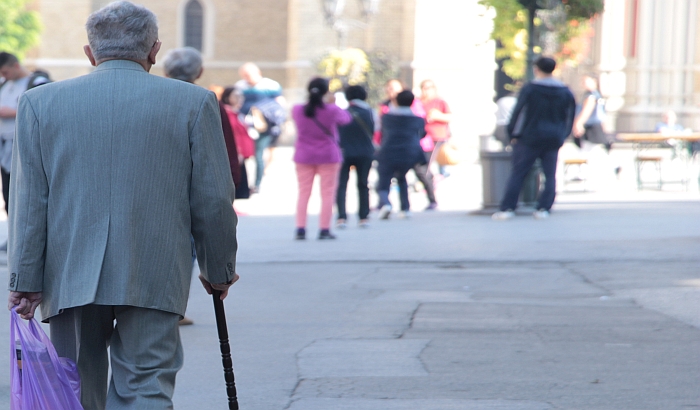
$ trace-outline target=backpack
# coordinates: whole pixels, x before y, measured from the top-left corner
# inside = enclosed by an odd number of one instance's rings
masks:
[[[37,70],[30,74],[28,83],[27,90],[34,88],[41,85],[53,82],[50,78],[50,75],[46,72],[42,70]],[[4,82],[0,83],[0,89],[8,82],[4,81]]]
[[[48,72],[41,70],[36,70],[30,75],[27,90],[34,88],[41,85],[50,83],[54,81],[52,81]]]
[[[274,98],[267,98],[255,103],[251,108],[251,114],[255,114],[254,111],[259,112],[266,122],[267,127],[263,130],[257,130],[261,133],[266,131],[275,139],[281,135],[283,125],[287,118],[286,110]]]

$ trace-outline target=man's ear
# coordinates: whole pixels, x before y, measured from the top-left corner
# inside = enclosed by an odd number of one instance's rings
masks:
[[[200,70],[196,78],[195,79],[195,80],[200,78],[202,75],[204,71],[204,70],[203,66],[201,69],[200,67]]]
[[[90,62],[92,66],[97,66],[96,61],[93,54],[91,49],[89,45],[85,45],[83,49]]]
[[[158,40],[151,49],[148,56],[148,62],[151,64],[155,65],[156,63],[156,56],[158,53],[161,47],[162,43]]]

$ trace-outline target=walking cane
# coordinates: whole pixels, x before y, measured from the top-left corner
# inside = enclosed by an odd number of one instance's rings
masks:
[[[221,299],[221,291],[213,290],[213,297],[216,320],[221,353],[229,405],[229,410],[239,410],[239,408],[231,355],[231,351],[228,336],[227,326],[223,302]]]

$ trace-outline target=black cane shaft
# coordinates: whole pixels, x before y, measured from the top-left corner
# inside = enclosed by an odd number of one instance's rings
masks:
[[[219,340],[225,379],[229,405],[229,410],[239,410],[236,387],[231,354],[224,308],[223,302],[220,297],[222,292],[214,290],[213,295],[214,306]]]

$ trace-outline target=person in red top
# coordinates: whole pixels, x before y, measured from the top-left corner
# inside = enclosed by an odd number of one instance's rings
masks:
[[[433,148],[430,152],[432,161],[434,152],[438,152],[440,148],[450,137],[449,123],[452,117],[448,104],[438,96],[435,84],[432,80],[426,79],[421,84],[421,101],[426,114],[426,134],[433,140],[434,144]],[[440,174],[446,177],[449,176],[444,167],[440,165],[439,170]]]
[[[235,91],[235,87],[226,87],[221,96],[221,101],[224,105],[228,119],[231,125],[234,139],[238,154],[238,161],[240,165],[241,181],[236,187],[236,199],[247,199],[250,195],[250,190],[246,168],[245,160],[255,155],[255,142],[248,134],[247,127],[240,121],[239,114],[239,110],[243,103],[243,96]]]

